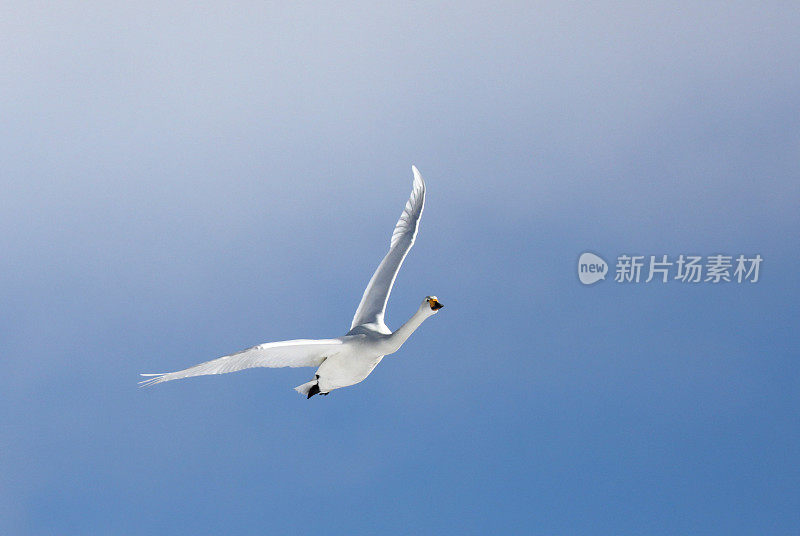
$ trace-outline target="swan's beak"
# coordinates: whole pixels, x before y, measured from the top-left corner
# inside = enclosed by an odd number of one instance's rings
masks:
[[[444,307],[439,301],[434,299],[435,300],[431,300],[430,304],[431,308],[435,311]]]

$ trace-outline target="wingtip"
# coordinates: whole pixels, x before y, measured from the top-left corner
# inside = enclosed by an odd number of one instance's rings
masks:
[[[425,183],[423,178],[417,167],[414,165],[412,165],[412,171],[414,178],[414,183],[421,183],[424,188],[425,184]]]
[[[149,387],[167,380],[165,378],[165,373],[150,374],[146,373],[143,373],[139,375],[146,378],[146,379],[138,382],[138,386],[141,388]]]

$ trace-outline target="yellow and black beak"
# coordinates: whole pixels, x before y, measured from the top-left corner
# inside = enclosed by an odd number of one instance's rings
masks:
[[[430,305],[431,309],[435,311],[444,307],[437,299],[431,299],[430,301]]]

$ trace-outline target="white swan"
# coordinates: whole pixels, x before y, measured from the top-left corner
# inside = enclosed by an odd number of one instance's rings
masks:
[[[423,321],[437,313],[443,306],[435,296],[427,296],[416,313],[395,332],[391,332],[384,322],[385,308],[395,279],[404,259],[414,243],[425,201],[425,183],[417,168],[412,166],[414,179],[411,195],[392,234],[389,251],[373,275],[365,290],[349,331],[345,336],[332,339],[308,340],[304,339],[267,343],[175,372],[159,374],[141,374],[149,379],[139,382],[142,387],[192,376],[227,373],[253,367],[318,367],[314,379],[295,388],[297,392],[310,397],[318,393],[326,395],[332,390],[356,384],[364,380],[385,356],[396,352]]]

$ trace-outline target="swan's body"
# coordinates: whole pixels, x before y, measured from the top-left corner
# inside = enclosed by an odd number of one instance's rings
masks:
[[[305,339],[267,343],[179,371],[161,374],[142,374],[152,377],[140,383],[144,386],[191,376],[226,373],[254,367],[318,367],[314,379],[294,389],[309,398],[318,393],[327,394],[332,390],[356,384],[364,380],[380,362],[384,356],[396,352],[425,319],[437,313],[442,306],[435,296],[428,296],[414,315],[395,332],[391,332],[384,322],[385,308],[396,276],[405,257],[414,243],[425,199],[425,183],[417,169],[412,166],[414,178],[411,195],[392,235],[389,251],[373,275],[364,293],[351,325],[351,329],[345,336],[332,339],[310,340]]]

